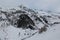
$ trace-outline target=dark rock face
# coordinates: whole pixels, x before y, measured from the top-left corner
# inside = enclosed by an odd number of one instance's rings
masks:
[[[27,13],[25,11],[17,10],[15,10],[17,11],[13,13]]]
[[[27,15],[26,14],[22,14],[18,17],[20,18],[17,22],[17,27],[19,28],[23,28],[24,29],[26,28],[35,29],[31,26],[35,26],[35,24],[31,18]]]
[[[42,18],[45,23],[49,24],[47,20],[44,16],[40,16],[40,18]]]

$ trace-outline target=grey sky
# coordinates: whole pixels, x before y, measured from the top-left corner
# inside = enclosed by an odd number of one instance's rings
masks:
[[[39,9],[47,10],[56,11],[60,11],[60,0],[0,0],[0,7],[5,8],[11,8],[16,7],[21,4],[22,4],[30,8]]]

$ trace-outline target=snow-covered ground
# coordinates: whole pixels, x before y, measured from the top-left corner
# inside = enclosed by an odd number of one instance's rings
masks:
[[[10,23],[11,21],[9,22],[9,19],[8,18],[10,18],[11,20],[16,20],[12,18],[17,17],[18,18],[16,15],[17,15],[17,13],[16,14],[12,14],[12,15],[10,14],[13,10],[11,11],[10,10],[6,13],[10,15],[7,17],[7,15],[6,14],[4,14],[4,12],[3,12],[2,13],[0,12],[0,40],[60,40],[60,31],[59,30],[60,30],[60,18],[59,18],[60,17],[60,14],[52,12],[51,13],[48,13],[43,11],[37,11],[38,13],[37,13],[35,11],[33,12],[33,10],[32,9],[30,10],[30,9],[25,8],[25,9],[20,9],[20,10],[22,10],[26,12],[26,14],[28,14],[31,17],[31,19],[33,19],[37,27],[39,28],[43,27],[45,24],[49,26],[47,27],[47,31],[44,31],[45,32],[39,33],[39,30],[32,30],[28,28],[28,29],[17,28],[13,24]],[[36,21],[34,20],[35,17],[31,17],[31,15],[37,15],[37,17],[39,17],[40,18],[40,16],[42,16],[45,17],[47,20],[48,21],[48,24],[47,23],[45,23],[45,21],[41,18],[42,22],[39,21]],[[14,12],[16,11],[14,10]],[[36,14],[34,14],[35,12]],[[19,9],[16,9],[19,10]],[[19,13],[18,14],[19,15]],[[12,16],[10,17],[10,16]],[[6,11],[6,10],[5,10]],[[29,11],[28,10],[29,10]],[[31,10],[32,10],[32,11]],[[3,20],[4,19],[4,20]],[[14,22],[13,23],[14,23]],[[43,24],[44,23],[44,24]]]
[[[49,28],[48,29],[47,31],[41,34],[38,34],[38,33],[32,37],[27,39],[28,40],[60,40],[60,30],[59,32],[60,28],[60,24],[56,24],[58,25],[55,25]]]

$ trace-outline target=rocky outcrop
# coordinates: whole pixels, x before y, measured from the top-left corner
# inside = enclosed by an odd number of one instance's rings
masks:
[[[17,22],[17,28],[26,28],[35,29],[31,26],[35,26],[35,24],[31,18],[27,15],[26,14],[22,14],[19,16],[19,20]]]

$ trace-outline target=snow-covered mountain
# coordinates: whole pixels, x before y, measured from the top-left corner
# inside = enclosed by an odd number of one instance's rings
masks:
[[[59,33],[60,27],[59,28],[60,25],[60,13],[52,12],[48,11],[48,12],[36,10],[37,9],[30,9],[26,7],[21,5],[21,6],[18,7],[20,8],[15,8],[7,10],[1,9],[0,10],[0,40],[60,40],[60,31]]]

